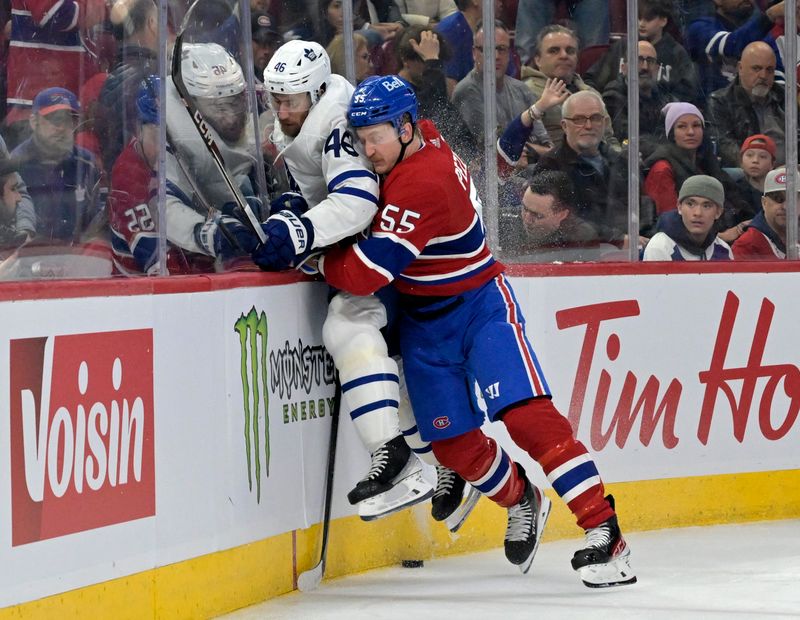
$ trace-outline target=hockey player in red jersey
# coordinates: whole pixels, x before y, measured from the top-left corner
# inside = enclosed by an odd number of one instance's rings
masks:
[[[430,121],[416,119],[417,102],[413,90],[398,76],[378,76],[365,80],[353,93],[348,117],[382,181],[378,214],[374,220],[370,237],[348,247],[330,250],[318,263],[330,285],[360,295],[369,294],[392,282],[401,295],[400,343],[412,405],[421,437],[431,442],[436,457],[509,512],[504,548],[508,559],[526,573],[531,564],[549,513],[550,501],[496,442],[481,432],[483,416],[471,391],[476,381],[486,401],[488,419],[504,423],[512,439],[540,464],[557,494],[565,501],[586,533],[586,545],[575,553],[571,564],[588,587],[602,587],[633,583],[637,580],[629,566],[629,550],[620,531],[611,496],[604,496],[604,486],[591,456],[574,436],[569,422],[555,408],[540,365],[524,331],[524,319],[502,265],[493,258],[485,240],[480,214],[480,201],[464,162],[454,154]]]

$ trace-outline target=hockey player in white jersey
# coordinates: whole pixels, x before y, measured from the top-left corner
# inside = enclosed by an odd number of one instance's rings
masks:
[[[331,73],[329,57],[319,43],[291,40],[276,51],[264,73],[264,83],[276,118],[272,138],[285,164],[293,194],[285,195],[280,203],[289,208],[271,216],[263,226],[268,238],[252,255],[261,268],[274,270],[298,267],[310,255],[367,229],[377,211],[379,189],[377,178],[349,132],[346,115],[353,87],[344,77]],[[342,388],[342,402],[372,459],[368,474],[347,494],[350,502],[358,505],[359,514],[364,521],[378,518],[429,498],[434,491],[421,475],[421,466],[415,454],[436,465],[430,446],[419,437],[413,417],[405,406],[398,412],[400,396],[398,364],[389,356],[387,345],[380,331],[387,324],[387,311],[377,296],[360,297],[339,291],[331,300],[323,330],[323,342],[336,363]],[[461,508],[464,483],[453,471],[437,466],[439,481],[431,514],[441,521]]]
[[[235,199],[214,163],[172,81],[167,79],[167,149],[166,233],[169,243],[182,249],[187,261],[187,271],[221,270],[223,261],[252,252],[258,241],[245,225],[228,211],[235,203]],[[209,130],[222,154],[228,172],[256,211],[260,211],[260,203],[254,196],[252,178],[255,160],[255,142],[251,116],[248,112],[244,76],[240,66],[223,47],[215,43],[184,43],[181,50],[181,72],[186,89],[209,126]]]

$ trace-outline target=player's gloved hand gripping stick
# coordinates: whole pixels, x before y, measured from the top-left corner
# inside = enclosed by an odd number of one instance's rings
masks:
[[[226,169],[224,160],[217,144],[210,132],[208,125],[190,97],[184,83],[182,75],[182,42],[185,29],[192,15],[194,9],[201,0],[195,0],[187,12],[175,41],[173,49],[172,68],[171,77],[178,93],[206,147],[228,188],[236,200],[237,206],[246,217],[241,218],[263,244],[266,240],[266,236],[257,217]]]

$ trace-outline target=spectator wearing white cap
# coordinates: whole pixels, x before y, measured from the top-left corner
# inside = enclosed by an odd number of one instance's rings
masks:
[[[732,250],[735,259],[758,260],[767,260],[784,259],[786,255],[786,229],[787,223],[786,200],[786,170],[783,166],[767,173],[764,183],[764,193],[762,197],[762,209],[752,220],[744,232],[733,245]]]
[[[732,256],[730,246],[718,236],[715,229],[718,221],[722,216],[725,197],[721,181],[706,175],[696,175],[687,179],[681,187],[677,203],[677,209],[664,214],[659,220],[658,226],[659,232],[652,237],[644,249],[643,261],[675,261],[730,260]]]

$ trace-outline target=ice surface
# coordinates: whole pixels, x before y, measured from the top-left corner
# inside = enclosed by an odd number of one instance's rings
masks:
[[[505,560],[501,549],[477,554],[426,560],[424,568],[407,569],[397,566],[324,582],[310,594],[297,592],[224,616],[230,620],[281,619],[319,620],[336,619],[472,620],[561,619],[597,620],[614,618],[681,619],[728,618],[745,619],[800,619],[800,520],[792,520],[629,533],[626,537],[632,550],[631,563],[639,578],[638,584],[605,590],[594,590],[584,587],[568,562],[581,539],[542,543],[529,575],[523,575]]]

